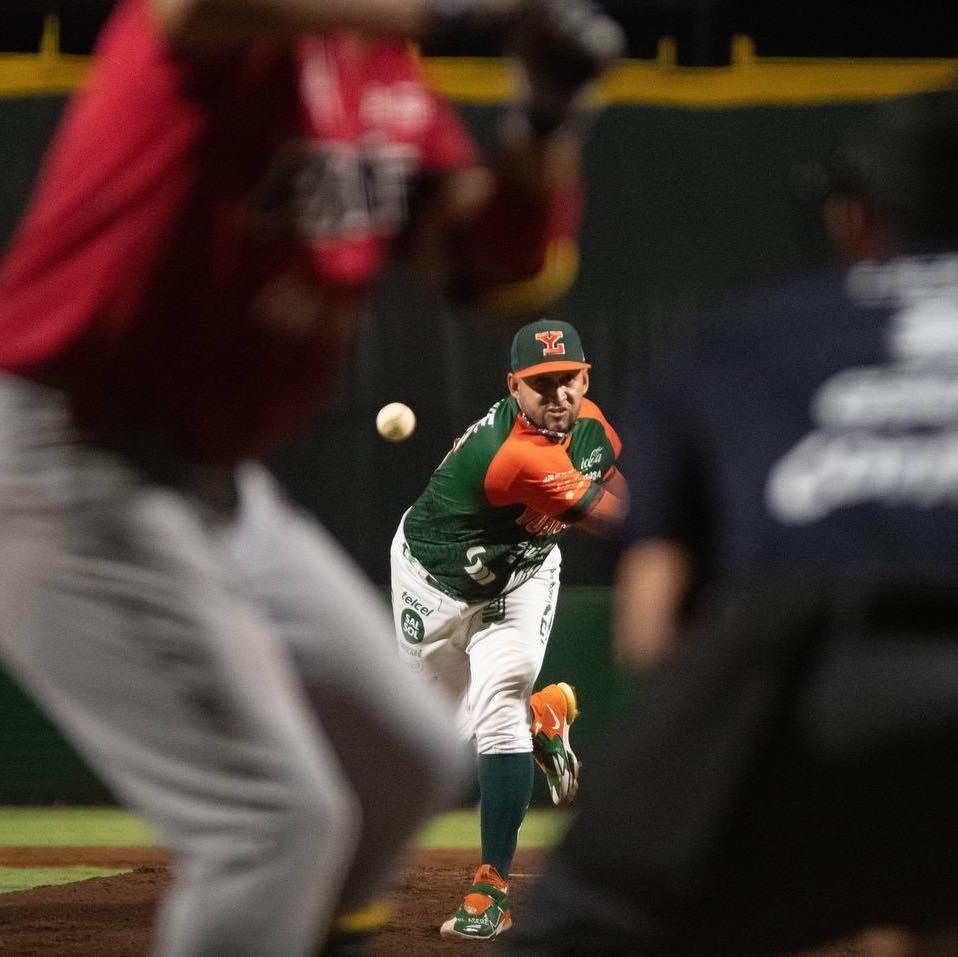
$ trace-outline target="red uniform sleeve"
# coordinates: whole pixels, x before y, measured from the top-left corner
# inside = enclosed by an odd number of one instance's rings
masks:
[[[578,235],[582,203],[581,190],[577,182],[544,194],[500,173],[491,196],[477,215],[464,222],[453,244],[458,257],[451,291],[458,298],[487,311],[521,313],[538,310],[558,298],[570,287],[578,271]],[[432,91],[435,106],[433,120],[421,141],[423,171],[434,173],[479,164],[478,152],[450,103]],[[426,76],[417,62],[419,81],[427,87]]]
[[[479,159],[474,143],[459,119],[454,109],[445,99],[430,91],[434,108],[433,119],[425,133],[422,142],[422,167],[425,173],[433,173],[472,166],[478,163]]]
[[[429,97],[431,119],[428,126],[418,139],[421,152],[421,170],[426,173],[437,173],[476,165],[480,160],[474,143],[454,108],[447,99],[429,87],[429,82],[415,49],[407,43],[403,45],[403,55],[415,81]]]
[[[519,183],[500,177],[493,195],[459,238],[462,296],[475,301],[480,308],[498,312],[526,312],[540,309],[561,296],[570,286],[578,271],[578,237],[582,205],[580,184],[553,189],[545,195],[531,193]]]
[[[600,490],[600,484],[592,481],[575,468],[564,448],[551,442],[543,436],[513,433],[501,447],[489,465],[484,482],[484,488],[488,501],[495,506],[521,504],[549,517],[573,520],[586,510]]]

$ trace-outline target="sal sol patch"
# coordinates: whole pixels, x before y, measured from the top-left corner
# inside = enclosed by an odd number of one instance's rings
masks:
[[[420,644],[424,638],[425,629],[422,619],[419,614],[408,608],[403,610],[400,620],[400,628],[403,636],[406,641],[412,644]]]

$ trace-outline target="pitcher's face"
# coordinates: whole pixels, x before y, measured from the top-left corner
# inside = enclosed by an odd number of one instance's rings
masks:
[[[540,373],[523,378],[510,373],[507,379],[509,390],[528,419],[536,428],[557,432],[570,432],[577,420],[582,399],[588,390],[589,380],[587,369],[551,373]]]

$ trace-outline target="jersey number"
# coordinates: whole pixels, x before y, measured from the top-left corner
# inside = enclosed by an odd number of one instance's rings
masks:
[[[465,572],[474,580],[481,585],[486,585],[494,581],[496,577],[482,562],[479,556],[487,550],[482,546],[475,546],[470,548],[466,552],[466,557],[471,563],[463,567]]]

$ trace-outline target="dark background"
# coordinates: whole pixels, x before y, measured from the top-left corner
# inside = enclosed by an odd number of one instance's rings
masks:
[[[629,440],[619,412],[633,376],[662,349],[672,331],[693,314],[738,291],[784,276],[819,268],[829,257],[817,209],[793,189],[805,166],[830,150],[838,128],[863,107],[851,106],[690,110],[630,105],[606,109],[592,133],[586,152],[588,187],[580,276],[570,293],[549,313],[577,325],[593,368],[591,396]],[[503,394],[513,325],[457,316],[397,271],[385,277],[335,398],[318,424],[275,463],[288,486],[350,549],[374,580],[387,581],[389,540],[404,509],[414,500],[455,437]],[[609,584],[615,558],[615,545],[572,531],[563,545],[563,585]],[[396,446],[379,439],[372,427],[377,409],[392,399],[409,403],[421,423],[410,440]],[[489,140],[497,112],[492,107],[461,110],[481,140]]]
[[[618,413],[633,375],[660,350],[669,332],[691,315],[742,289],[819,267],[829,259],[816,208],[797,189],[814,163],[828,154],[841,126],[870,105],[866,103],[698,109],[629,104],[606,108],[593,130],[585,153],[588,187],[580,276],[571,293],[551,312],[579,327],[593,370],[591,395],[629,440]],[[501,396],[513,325],[459,317],[397,271],[383,278],[374,309],[362,329],[333,401],[317,424],[273,463],[297,500],[320,517],[376,582],[387,582],[389,541],[402,513],[418,495],[454,438]],[[8,239],[25,202],[40,156],[66,100],[62,97],[34,96],[2,101],[0,129],[0,248]],[[27,50],[35,50],[42,9],[59,9],[62,45],[88,46],[111,4],[105,0],[1,0],[3,33],[13,24],[33,24],[23,35]],[[573,532],[563,548],[565,585],[608,585],[614,568],[615,546]],[[643,5],[607,0],[630,24],[681,20],[713,39],[721,34],[716,20],[732,8],[723,4]],[[393,400],[408,402],[420,422],[411,440],[395,446],[380,439],[373,428],[377,409]],[[474,106],[461,111],[481,142],[491,144],[498,109]],[[764,22],[771,36],[791,36],[785,23],[806,24],[808,4],[799,13],[786,11]],[[925,24],[921,36],[940,45],[946,33]],[[815,39],[837,44],[840,33],[819,29]],[[908,30],[886,34],[906,43]],[[846,34],[860,44],[865,36],[860,30]],[[636,43],[653,34],[635,33]]]
[[[819,266],[829,259],[817,208],[794,189],[808,166],[829,152],[839,129],[868,104],[776,106],[705,110],[629,105],[607,107],[592,131],[584,156],[588,183],[580,276],[569,295],[550,313],[577,325],[593,368],[591,396],[629,438],[618,413],[632,376],[661,349],[669,333],[691,315],[742,289]],[[385,275],[332,401],[316,425],[273,463],[298,501],[318,515],[377,583],[388,581],[388,545],[403,510],[411,504],[454,439],[502,394],[514,324],[458,316],[398,270]],[[64,105],[64,98],[35,96],[0,101],[0,162],[8,174],[0,179],[0,247],[8,238],[25,203],[40,155]],[[564,584],[609,584],[615,555],[614,545],[572,532],[564,548]],[[391,400],[406,401],[417,413],[419,426],[409,441],[394,445],[379,438],[373,425],[378,408]],[[499,110],[473,106],[461,110],[480,142],[490,144]]]
[[[730,36],[737,32],[754,37],[759,56],[819,56],[946,57],[958,54],[958,22],[953,3],[927,0],[807,0],[801,3],[783,3],[754,0],[598,0],[627,30],[630,41],[629,56],[644,58],[654,56],[658,36],[669,35],[676,37],[680,62],[690,65],[714,65],[728,61]],[[3,0],[0,15],[0,48],[8,50],[33,50],[44,13],[53,11],[61,17],[63,50],[72,53],[87,53],[114,0]],[[487,54],[497,52],[497,42],[490,36],[454,48],[432,49],[426,52]]]
[[[592,133],[585,155],[588,186],[581,273],[572,291],[553,313],[578,325],[594,367],[592,396],[629,438],[618,412],[632,375],[661,350],[670,333],[691,315],[743,289],[820,267],[830,258],[808,186],[816,163],[829,152],[841,127],[873,106],[866,95],[860,102],[753,106],[725,109],[623,104],[605,109]],[[397,271],[385,276],[332,402],[318,423],[273,462],[298,501],[318,515],[376,581],[386,583],[389,542],[396,524],[454,438],[501,394],[513,326],[457,316]],[[808,3],[798,6],[719,3],[635,3],[606,0],[630,30],[633,56],[652,57],[659,36],[676,36],[680,62],[722,65],[731,32],[749,33],[763,56],[955,56],[955,22],[948,5],[862,3],[860,14],[847,3]],[[590,743],[605,730],[620,701],[621,687],[608,646],[609,590],[615,547],[572,532],[564,546],[563,591],[542,680],[573,680],[587,705],[577,729],[577,751],[588,761]],[[0,750],[5,755],[0,800],[7,803],[90,802],[108,798],[102,786],[16,686],[0,670]],[[63,96],[28,95],[0,99],[0,251],[22,212],[42,153],[66,102]],[[86,54],[111,4],[108,0],[0,0],[0,52],[36,52],[44,13],[60,13],[62,50]],[[374,433],[375,411],[393,399],[409,402],[419,417],[418,431],[404,444],[387,444]],[[490,144],[498,112],[494,107],[467,107],[461,111],[480,141]],[[466,52],[497,52],[491,43]]]

